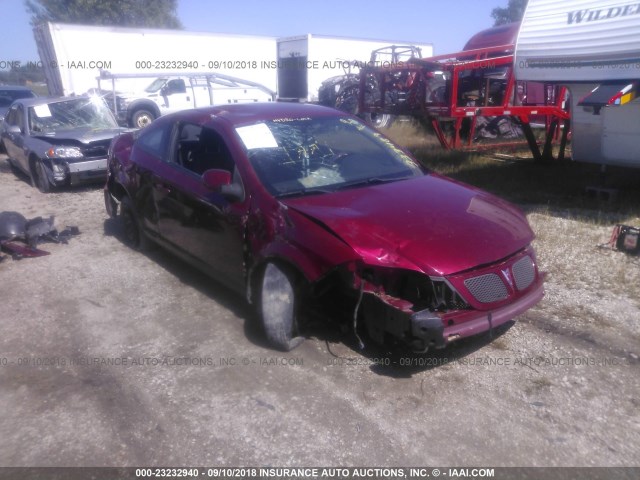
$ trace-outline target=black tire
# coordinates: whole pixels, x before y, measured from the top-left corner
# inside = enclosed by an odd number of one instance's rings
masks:
[[[37,187],[41,193],[48,193],[52,190],[52,186],[45,171],[45,167],[41,159],[34,160],[33,167],[32,180],[33,186]]]
[[[143,128],[153,122],[156,118],[153,112],[143,108],[134,111],[131,116],[130,125],[133,128]]]
[[[356,84],[343,89],[337,96],[335,104],[335,108],[348,113],[355,115],[358,113],[358,96],[359,88]]]
[[[373,113],[369,113],[365,115],[366,121],[376,128],[387,128],[391,126],[395,118],[394,116],[390,114]]]
[[[122,227],[122,236],[124,243],[134,250],[141,251],[145,251],[149,249],[149,241],[143,231],[136,213],[132,206],[130,198],[126,196],[121,199],[119,216]]]
[[[283,351],[290,351],[303,343],[304,337],[297,336],[299,315],[301,304],[301,289],[299,283],[295,281],[296,276],[281,266],[271,262],[266,265],[262,277],[259,299],[259,313],[267,340],[273,347]]]

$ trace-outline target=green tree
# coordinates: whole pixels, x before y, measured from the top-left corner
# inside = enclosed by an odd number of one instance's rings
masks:
[[[183,28],[176,14],[177,0],[24,0],[27,11],[31,16],[31,25],[36,25],[46,21],[77,24],[159,28]]]
[[[496,26],[508,23],[521,21],[527,4],[527,0],[509,0],[506,8],[498,7],[494,8],[491,13],[491,16],[494,20],[494,26]]]

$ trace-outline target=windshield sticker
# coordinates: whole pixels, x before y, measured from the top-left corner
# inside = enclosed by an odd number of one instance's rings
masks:
[[[415,167],[415,162],[402,150],[395,145],[389,140],[379,133],[376,132],[372,135],[382,142],[389,148],[394,151],[395,154],[398,155],[407,166]]]
[[[268,126],[262,122],[258,124],[236,128],[236,130],[248,150],[263,148],[277,148],[278,146],[277,142]]]
[[[340,122],[345,124],[354,126],[360,131],[364,130],[366,128],[363,124],[359,122],[354,119],[348,118],[340,118]]]
[[[41,118],[50,117],[52,116],[52,114],[47,103],[43,105],[39,105],[34,107],[34,111],[36,115],[37,116]]]
[[[279,118],[271,120],[275,123],[281,123],[299,121],[311,121],[311,118],[307,117],[295,118],[290,118],[286,117],[288,118]]]

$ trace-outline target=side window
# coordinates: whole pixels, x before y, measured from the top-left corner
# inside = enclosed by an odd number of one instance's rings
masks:
[[[222,137],[215,131],[198,125],[185,123],[180,128],[176,148],[177,150],[174,156],[176,163],[196,174],[201,175],[205,171],[211,169],[223,169],[228,171],[233,174],[235,165],[228,149]]]
[[[186,88],[185,83],[183,79],[172,79],[167,83],[167,87],[168,93],[172,94],[175,93],[186,93]]]
[[[5,121],[8,125],[16,125],[17,123],[17,107],[12,107],[9,111],[6,116]]]
[[[23,130],[24,120],[24,110],[22,105],[17,105],[15,117],[15,121],[14,125],[15,125],[19,126],[21,130]]]
[[[172,132],[172,123],[168,123],[162,128],[153,128],[144,133],[137,139],[136,144],[139,148],[164,160],[167,160],[167,152],[169,147],[171,130]]]

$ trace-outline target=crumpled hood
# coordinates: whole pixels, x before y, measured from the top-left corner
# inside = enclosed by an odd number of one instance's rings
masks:
[[[528,245],[534,237],[525,216],[514,206],[492,195],[435,174],[412,179],[373,186],[354,188],[327,194],[306,196],[283,200],[285,205],[323,224],[348,244],[369,264],[419,270],[431,275],[448,275],[495,262],[511,255]]]
[[[117,135],[126,131],[126,129],[117,127],[106,129],[93,129],[91,127],[63,130],[45,134],[33,135],[36,138],[54,144],[61,143],[65,143],[65,141],[71,141],[87,145],[93,142],[103,140],[109,140]]]

